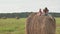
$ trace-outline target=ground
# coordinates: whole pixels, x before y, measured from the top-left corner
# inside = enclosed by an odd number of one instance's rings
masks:
[[[0,19],[0,34],[25,34],[25,24],[26,18],[22,18],[18,19],[14,18],[8,18],[6,19]],[[55,18],[56,20],[56,34],[60,34],[60,18]]]

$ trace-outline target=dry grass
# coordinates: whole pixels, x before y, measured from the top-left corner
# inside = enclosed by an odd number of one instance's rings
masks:
[[[55,34],[56,26],[56,24],[54,19],[49,17],[50,16],[41,16],[34,14],[33,14],[29,16],[26,23],[26,34]]]

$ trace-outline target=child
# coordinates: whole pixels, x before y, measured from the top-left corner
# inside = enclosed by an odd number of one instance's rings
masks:
[[[38,15],[40,15],[41,17],[42,13],[41,8],[37,14]]]
[[[44,10],[43,8],[43,15],[48,16],[51,18],[53,18],[53,16],[47,13],[50,11],[47,9],[47,6]]]
[[[46,6],[44,10],[43,8],[43,15],[48,15],[49,10],[48,10]]]

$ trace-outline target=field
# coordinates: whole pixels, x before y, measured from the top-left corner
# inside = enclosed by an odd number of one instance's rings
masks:
[[[0,19],[0,34],[25,34],[25,24],[26,18],[14,19],[16,18],[9,18],[5,19]],[[56,34],[60,34],[60,18],[56,18]]]

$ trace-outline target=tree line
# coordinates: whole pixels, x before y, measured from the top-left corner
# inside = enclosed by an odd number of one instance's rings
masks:
[[[25,18],[29,16],[29,15],[33,13],[34,12],[23,12],[21,13],[0,13],[0,18],[4,17],[7,18],[14,18],[18,17],[21,18]],[[54,16],[55,17],[60,17],[60,13],[48,13]]]

